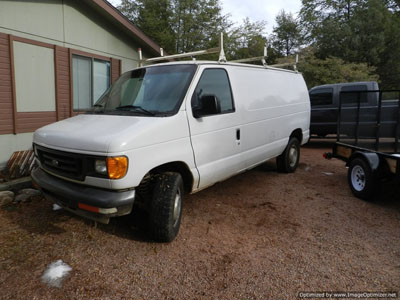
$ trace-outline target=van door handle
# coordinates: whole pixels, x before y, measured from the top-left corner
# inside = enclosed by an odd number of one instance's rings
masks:
[[[241,138],[240,133],[240,129],[237,129],[236,132],[236,139],[239,141]]]

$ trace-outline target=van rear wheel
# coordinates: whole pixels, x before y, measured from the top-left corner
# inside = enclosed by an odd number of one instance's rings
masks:
[[[300,145],[298,139],[294,137],[292,137],[291,139],[290,137],[288,144],[283,153],[279,156],[278,156],[276,160],[277,164],[277,168],[278,172],[286,173],[290,173],[294,172],[297,168],[299,162],[300,154]]]
[[[172,242],[177,235],[179,231],[181,221],[183,198],[184,193],[183,180],[179,173],[171,172],[165,172],[156,176],[152,199],[150,207],[150,228],[155,240],[161,242]]]

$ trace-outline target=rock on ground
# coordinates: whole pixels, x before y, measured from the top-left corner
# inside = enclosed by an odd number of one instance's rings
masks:
[[[0,194],[0,206],[6,205],[10,203],[14,200],[14,196],[15,196],[13,192],[11,191],[1,191]]]
[[[27,189],[23,189],[19,191],[19,194],[23,194],[31,196],[40,196],[41,194],[42,193],[38,190],[30,188],[25,188]]]
[[[39,196],[41,195],[41,192],[38,190],[27,188],[28,189],[24,189],[20,190],[18,194],[15,198],[14,202],[18,202],[16,203],[22,202],[26,202],[30,200],[31,200],[32,197]]]

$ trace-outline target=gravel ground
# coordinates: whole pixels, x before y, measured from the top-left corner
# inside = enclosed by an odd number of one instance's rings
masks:
[[[141,228],[140,216],[115,219],[108,225],[97,224],[74,216],[64,211],[52,211],[52,203],[39,197],[31,202],[0,208],[0,299],[249,299],[297,299],[300,291],[400,291],[400,217],[399,186],[385,186],[379,202],[371,203],[354,198],[348,188],[344,163],[337,160],[323,160],[322,155],[330,145],[320,140],[303,148],[299,168],[295,174],[276,174],[274,161],[185,198],[181,229],[177,239],[169,244],[158,244],[147,239],[147,233]],[[40,278],[49,264],[60,259],[73,268],[61,288],[45,286]]]

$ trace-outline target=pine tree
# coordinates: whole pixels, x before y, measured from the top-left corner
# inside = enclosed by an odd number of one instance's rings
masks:
[[[301,36],[301,30],[298,21],[294,19],[293,15],[282,10],[275,18],[277,25],[273,28],[273,32],[272,39],[274,48],[283,55],[288,56],[295,53],[293,52],[298,49],[301,44],[302,37]]]

